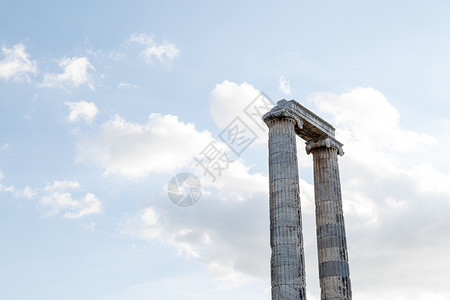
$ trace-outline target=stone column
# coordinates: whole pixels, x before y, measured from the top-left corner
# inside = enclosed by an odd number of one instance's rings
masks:
[[[272,300],[301,300],[306,299],[304,257],[300,202],[298,168],[296,145],[296,137],[295,128],[302,127],[302,122],[285,110],[276,110],[270,112],[263,117],[269,128],[269,170],[270,192],[270,234],[272,254],[271,259]]]
[[[321,299],[334,300],[349,300],[352,298],[348,259],[346,238],[342,205],[342,201],[339,172],[338,163],[338,154],[343,155],[342,146],[335,141],[327,138],[320,141],[307,143],[306,151],[313,154],[316,222],[318,255],[319,265],[319,272],[321,292]]]

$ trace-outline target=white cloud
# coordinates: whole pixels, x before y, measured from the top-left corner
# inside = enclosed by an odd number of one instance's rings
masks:
[[[37,193],[36,191],[31,188],[27,186],[22,193],[23,196],[29,199],[32,199]]]
[[[88,123],[92,123],[93,119],[94,119],[98,112],[98,108],[96,106],[93,102],[80,101],[78,102],[65,102],[65,104],[69,107],[70,111],[70,113],[67,119],[70,122],[76,122],[82,120],[83,120]]]
[[[217,181],[212,182],[209,177],[203,178],[203,184],[211,187],[215,189],[219,198],[226,201],[243,201],[255,194],[268,192],[268,178],[259,173],[251,174],[251,168],[245,164],[243,160],[235,160],[229,164],[229,167],[223,171]],[[200,167],[197,171],[203,171]],[[200,176],[203,173],[199,173]]]
[[[152,37],[145,34],[132,34],[130,38],[130,42],[135,42],[145,46],[145,49],[141,53],[144,59],[148,63],[153,63],[156,59],[162,62],[172,60],[178,56],[180,52],[174,43],[170,43],[164,40],[162,44],[158,44],[154,42]]]
[[[425,164],[416,165],[411,171],[411,176],[418,184],[417,188],[422,192],[430,195],[450,197],[450,190],[449,186],[450,180],[450,172],[444,173],[437,170],[431,165],[423,163]]]
[[[150,173],[171,173],[181,167],[189,164],[193,159],[212,139],[211,135],[208,131],[198,132],[192,123],[181,123],[176,116],[169,115],[151,114],[147,122],[143,124],[128,122],[118,115],[101,125],[98,132],[92,136],[86,137],[77,143],[77,161],[92,163],[102,167],[105,175],[115,174],[131,178],[137,178],[144,177]]]
[[[0,183],[0,192],[7,192],[14,193],[15,191],[15,190],[14,186],[6,186]],[[4,174],[0,168],[0,180],[1,182],[4,178]]]
[[[51,184],[47,184],[44,188],[38,188],[34,189],[27,186],[25,189],[21,190],[13,186],[5,186],[0,183],[0,192],[4,191],[9,192],[16,198],[24,197],[28,199],[38,199],[39,207],[44,210],[47,215],[54,215],[63,214],[64,218],[73,219],[82,217],[88,215],[100,213],[102,209],[101,201],[92,193],[83,193],[79,182],[64,180],[62,181],[55,181]],[[0,182],[4,177],[2,172],[0,169]]]
[[[13,186],[6,186],[0,183],[0,192],[9,192],[14,193],[15,190]]]
[[[285,79],[284,76],[281,76],[279,79],[279,90],[283,93],[287,95],[290,95],[291,93],[290,81]]]
[[[357,88],[347,93],[338,95],[327,93],[318,93],[313,96],[313,100],[321,111],[329,114],[334,117],[334,125],[339,128],[339,134],[344,143],[350,141],[369,146],[373,149],[382,149],[390,151],[408,152],[416,150],[423,146],[428,146],[434,143],[435,139],[429,135],[417,133],[410,130],[405,129],[400,126],[400,116],[396,108],[390,104],[384,95],[380,92],[372,88]]]
[[[0,61],[0,79],[7,80],[12,79],[16,81],[22,81],[20,80],[30,81],[29,74],[37,74],[37,62],[29,59],[30,55],[26,52],[25,45],[21,43],[15,45],[11,48],[6,47],[5,45],[2,45],[1,51],[5,58]]]
[[[210,112],[216,125],[221,129],[225,129],[238,116],[242,121],[257,137],[255,143],[265,143],[267,140],[267,127],[262,120],[262,115],[271,109],[273,106],[269,99],[258,90],[246,82],[239,84],[227,80],[216,85],[209,98]]]
[[[59,66],[63,69],[63,73],[57,74],[50,73],[44,74],[43,82],[38,85],[41,87],[55,87],[66,88],[77,87],[83,84],[87,84],[90,89],[94,89],[94,84],[91,76],[89,71],[95,71],[95,69],[86,57],[74,57],[72,58],[64,58],[59,62]]]
[[[137,88],[138,86],[134,84],[124,82],[120,82],[118,85],[119,88],[124,89]]]
[[[100,49],[96,49],[90,48],[86,50],[86,54],[95,58],[106,58],[111,59],[116,61],[121,59],[124,55],[124,54],[119,52],[113,51],[108,51],[106,52]]]
[[[83,195],[78,191],[82,188],[79,183],[75,181],[69,181],[66,180],[62,181],[54,181],[52,185],[48,185],[44,188],[33,193],[39,195],[39,203],[42,208],[45,209],[48,215],[55,215],[62,213],[65,218],[73,219],[82,217],[87,215],[99,213],[101,212],[101,202],[93,193],[87,193]],[[79,195],[75,200],[73,194],[75,193]]]

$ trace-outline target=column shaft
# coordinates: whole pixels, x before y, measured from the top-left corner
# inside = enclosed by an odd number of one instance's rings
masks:
[[[306,300],[305,281],[304,256],[299,189],[298,166],[296,144],[296,136],[294,128],[296,121],[290,118],[275,119],[266,122],[269,128],[269,169],[270,191],[270,226],[272,254],[271,261],[272,300]]]
[[[322,146],[312,149],[314,165],[315,206],[316,216],[317,242],[318,251],[320,284],[322,300],[349,300],[352,298],[351,293],[351,284],[349,274],[349,269],[346,238],[342,205],[342,201],[339,172],[338,163],[338,150],[333,147]]]

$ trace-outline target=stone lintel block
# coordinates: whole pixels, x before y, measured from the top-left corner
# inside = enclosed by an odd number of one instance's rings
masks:
[[[339,155],[343,156],[342,144],[335,139],[335,128],[327,122],[294,100],[288,101],[284,99],[279,101],[278,101],[276,106],[272,108],[272,110],[266,113],[263,117],[264,122],[268,123],[275,119],[291,119],[295,124],[295,133],[307,142],[307,153],[309,154],[311,150],[317,147],[335,147],[338,151]]]

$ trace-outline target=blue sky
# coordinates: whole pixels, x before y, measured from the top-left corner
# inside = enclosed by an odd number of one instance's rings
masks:
[[[448,156],[450,120],[450,26],[448,1],[315,1],[233,1],[161,2],[131,1],[124,3],[105,1],[0,1],[0,267],[0,299],[270,299],[267,145],[266,132],[255,125],[243,111],[262,91],[270,100],[295,99],[334,125],[346,153],[340,160],[341,176],[349,249],[350,269],[355,299],[449,299],[448,287],[450,210],[450,160]],[[312,177],[312,158],[305,154],[303,141],[298,138],[308,297],[319,300]],[[181,172],[193,172],[203,182],[203,194],[197,205],[185,208],[175,207],[167,197],[166,187],[172,177]],[[212,141],[233,160],[214,183],[195,166],[194,159]],[[220,140],[221,133],[238,116],[257,134],[257,139],[238,157]]]

